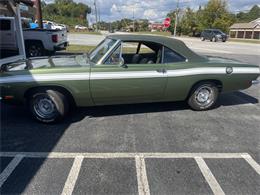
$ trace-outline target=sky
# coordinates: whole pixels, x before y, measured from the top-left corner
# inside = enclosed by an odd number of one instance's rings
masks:
[[[138,19],[142,18],[143,19],[147,19],[150,21],[162,21],[166,16],[169,11],[176,9],[177,4],[177,0],[97,0],[97,5],[100,11],[100,19],[107,22],[111,21],[120,20],[124,18],[133,18]],[[260,0],[227,0],[229,10],[233,12],[245,11],[249,10],[252,6],[257,4],[260,6]],[[205,5],[209,0],[179,0],[179,4],[180,8],[190,7],[197,10],[200,5]],[[92,14],[90,14],[89,19],[91,24],[95,21],[94,4],[94,0],[73,0],[76,2],[81,2],[91,6],[92,10]],[[47,2],[51,2],[54,0],[47,0]]]

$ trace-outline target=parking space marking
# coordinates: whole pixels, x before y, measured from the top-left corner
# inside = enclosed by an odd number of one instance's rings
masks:
[[[220,159],[229,158],[243,158],[242,155],[248,155],[248,153],[120,153],[122,152],[116,153],[75,153],[53,152],[49,152],[51,153],[45,152],[0,152],[0,157],[13,157],[17,155],[24,155],[25,157],[32,158],[74,158],[78,156],[82,156],[85,158],[134,158],[138,156],[145,158],[193,158],[197,157],[206,158],[222,158]]]
[[[246,155],[242,155],[242,156],[251,166],[260,176],[260,165],[248,154],[244,154]]]
[[[78,177],[82,163],[82,162],[84,158],[83,156],[76,156],[75,158],[69,174],[65,183],[62,193],[62,195],[70,195],[72,194]]]
[[[139,195],[150,195],[150,190],[146,170],[145,159],[153,158],[154,159],[188,158],[195,159],[203,175],[208,183],[214,194],[219,195],[223,195],[224,193],[221,187],[214,176],[204,160],[204,158],[211,159],[245,159],[258,174],[260,174],[260,167],[258,163],[247,153],[71,153],[53,152],[49,153],[45,152],[0,152],[0,157],[14,157],[12,160],[0,175],[0,188],[15,169],[20,162],[24,158],[58,158],[62,159],[70,158],[74,158],[74,161],[64,186],[62,193],[64,195],[72,195],[84,158],[90,159],[93,158],[105,159],[128,158],[135,158],[138,189]]]
[[[17,155],[14,156],[14,157],[5,169],[4,169],[0,175],[0,189],[4,183],[11,174],[15,169],[17,166],[21,161],[24,157],[24,155],[17,154]]]
[[[145,159],[143,157],[137,156],[135,157],[136,167],[137,177],[138,187],[138,191],[139,195],[150,195],[149,183],[148,182],[146,170]]]
[[[225,194],[221,187],[214,176],[204,160],[202,159],[204,158],[199,157],[195,157],[195,159],[202,173],[210,187],[215,195],[223,195]]]

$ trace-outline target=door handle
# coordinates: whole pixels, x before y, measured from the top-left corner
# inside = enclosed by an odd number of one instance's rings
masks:
[[[166,69],[162,68],[163,69],[157,69],[156,71],[159,73],[163,73],[163,74],[167,72]]]

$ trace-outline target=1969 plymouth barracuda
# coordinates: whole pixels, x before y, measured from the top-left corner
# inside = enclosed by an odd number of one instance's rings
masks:
[[[250,65],[228,59],[208,57],[203,57],[195,53],[186,46],[182,41],[171,38],[159,36],[137,35],[113,35],[106,38],[94,49],[88,54],[69,56],[62,56],[39,58],[34,58],[24,61],[20,61],[9,64],[1,65],[1,72],[0,82],[1,92],[1,101],[9,103],[23,103],[28,105],[33,117],[39,121],[47,123],[54,122],[63,119],[68,113],[72,106],[90,106],[114,104],[123,104],[148,102],[181,101],[186,100],[193,110],[206,110],[214,107],[218,97],[219,93],[249,88],[252,84],[252,81],[256,80],[260,74],[259,66],[255,65]]]

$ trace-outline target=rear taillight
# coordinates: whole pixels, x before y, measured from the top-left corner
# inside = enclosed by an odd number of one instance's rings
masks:
[[[52,41],[55,43],[59,42],[58,41],[58,35],[52,35]]]

